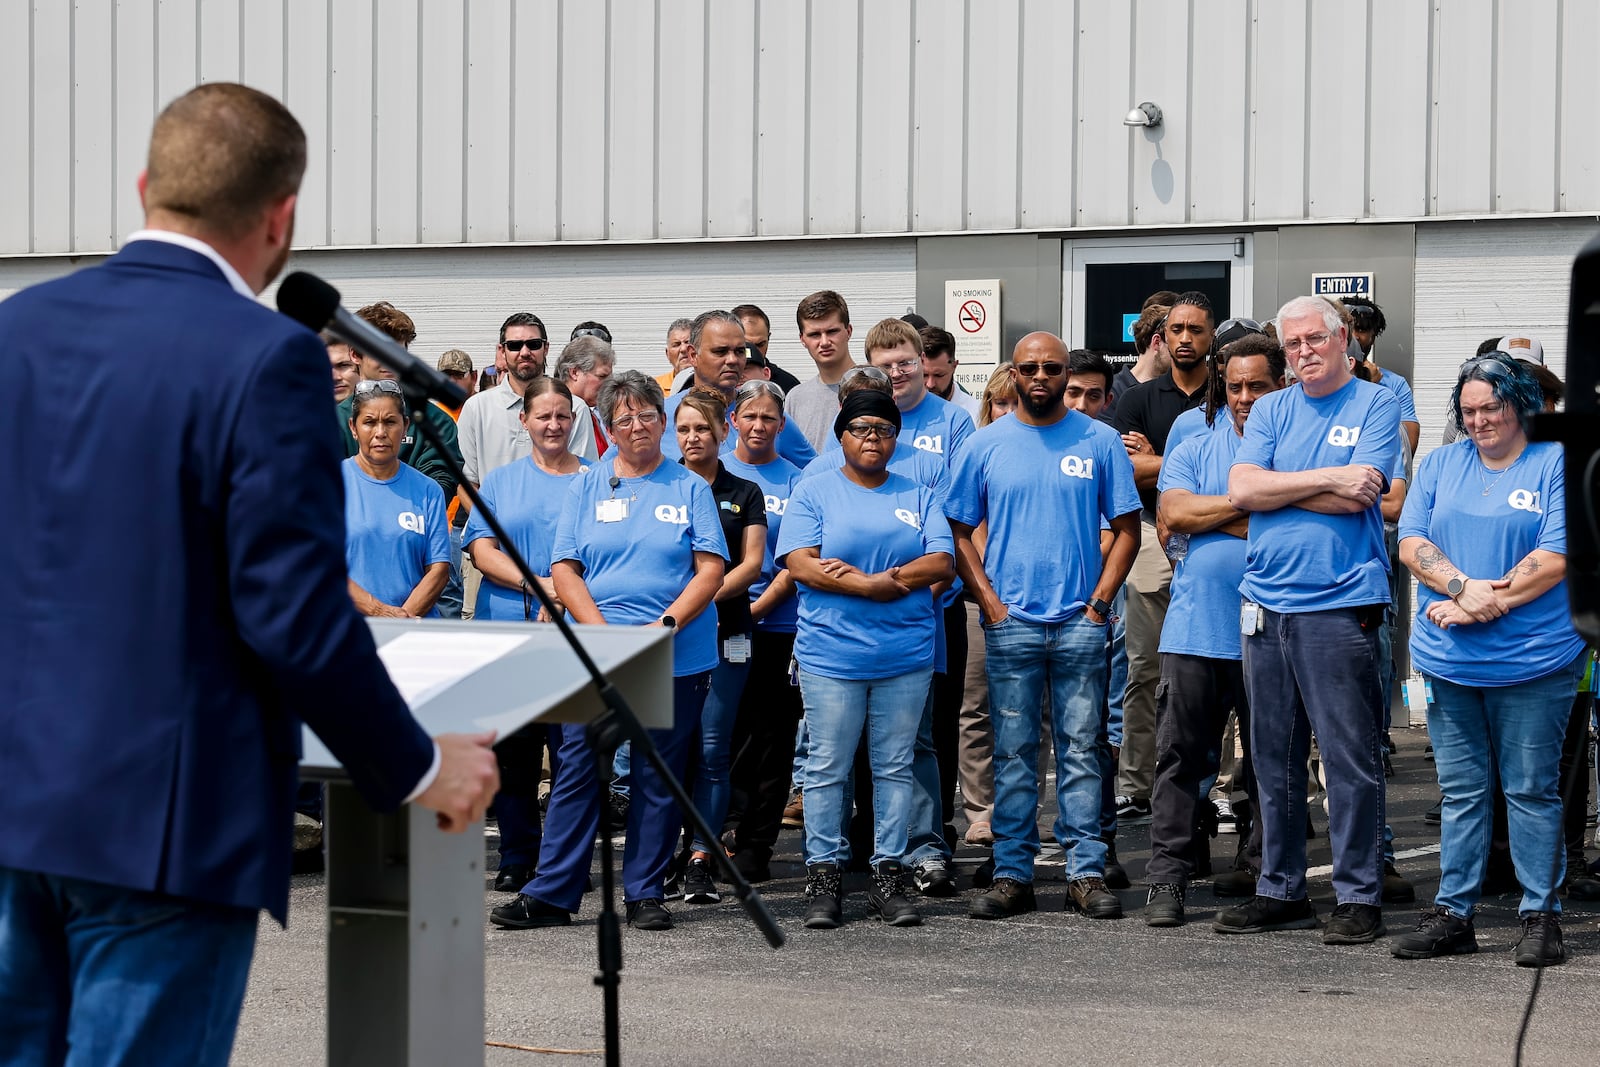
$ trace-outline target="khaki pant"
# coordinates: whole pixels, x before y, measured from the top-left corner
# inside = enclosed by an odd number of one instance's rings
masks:
[[[473,564],[469,555],[463,550],[461,562],[461,570],[463,593],[462,620],[469,620],[473,619],[480,586],[483,579],[482,573]]]
[[[1153,523],[1142,524],[1140,547],[1127,581],[1126,647],[1128,658],[1128,677],[1123,706],[1124,730],[1117,794],[1147,801],[1154,783],[1156,736],[1156,689],[1160,676],[1159,642],[1170,599],[1171,565],[1160,546]]]
[[[980,625],[981,613],[975,604],[965,603],[968,644],[964,690],[958,725],[958,768],[964,814],[969,823],[991,822],[993,809],[993,755],[994,739],[990,716],[984,633]]]

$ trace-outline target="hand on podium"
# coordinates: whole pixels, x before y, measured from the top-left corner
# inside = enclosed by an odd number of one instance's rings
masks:
[[[469,825],[482,819],[499,788],[498,762],[492,748],[496,735],[493,730],[478,734],[442,734],[435,738],[440,750],[439,772],[432,784],[415,799],[416,803],[437,813],[439,828],[446,832],[456,833],[464,831]]]

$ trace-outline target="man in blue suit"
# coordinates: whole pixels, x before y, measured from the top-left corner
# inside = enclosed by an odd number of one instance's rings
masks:
[[[427,737],[395,690],[346,594],[339,430],[330,416],[325,349],[316,336],[254,300],[287,260],[306,149],[302,128],[276,100],[240,85],[206,84],[177,99],[156,120],[141,189],[148,225],[105,263],[25,291],[0,304],[0,390],[6,397],[0,484],[11,520],[0,524],[0,599],[0,1010],[0,1064],[226,1064],[245,986],[260,908],[285,922],[300,721],[317,731],[371,804],[387,810],[411,800],[438,811],[441,828],[458,831],[480,818],[498,786],[491,734]]]

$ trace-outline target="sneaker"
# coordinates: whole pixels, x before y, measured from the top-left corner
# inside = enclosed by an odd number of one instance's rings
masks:
[[[630,808],[630,795],[610,791],[609,797],[610,821],[614,835],[621,835],[626,827],[628,813]]]
[[[1117,800],[1117,819],[1120,824],[1133,825],[1151,822],[1152,812],[1151,805],[1148,799],[1142,799],[1119,796]]]
[[[536,870],[534,865],[513,864],[500,867],[497,872],[494,887],[497,892],[516,893],[533,880]]]
[[[1220,798],[1213,801],[1216,812],[1216,826],[1218,834],[1237,834],[1237,820],[1232,808],[1231,801],[1225,798]]]
[[[925,896],[936,897],[945,897],[957,895],[958,890],[949,868],[948,861],[938,855],[916,865],[913,869],[913,883],[917,891]]]
[[[1356,903],[1341,903],[1336,905],[1323,932],[1323,944],[1328,945],[1346,945],[1370,943],[1385,934],[1381,908],[1377,905]]]
[[[782,813],[782,826],[788,828],[804,828],[804,814],[803,793],[797,791],[792,797]]]
[[[897,861],[885,861],[879,864],[873,875],[867,896],[869,908],[883,922],[894,927],[920,926],[922,919],[915,906],[904,896],[903,879],[904,867]]]
[[[1522,934],[1514,947],[1514,961],[1518,966],[1531,967],[1555,966],[1565,962],[1566,955],[1562,938],[1559,916],[1552,912],[1531,912],[1522,916]]]
[[[1255,895],[1259,877],[1259,871],[1255,866],[1238,867],[1215,877],[1212,882],[1214,896],[1224,898],[1250,897]]]
[[[640,900],[625,902],[626,921],[627,925],[637,930],[655,931],[672,929],[673,921],[661,898],[645,898]]]
[[[1435,825],[1441,825],[1442,821],[1442,795],[1437,802],[1429,809],[1424,813],[1424,820],[1426,824]]]
[[[508,929],[529,929],[570,925],[572,920],[570,912],[546,903],[526,894],[520,893],[512,901],[491,910],[490,920],[493,925]]]
[[[842,924],[842,880],[839,868],[836,864],[824,863],[808,867],[808,878],[804,893],[809,901],[802,925],[810,929],[834,929]]]
[[[1145,908],[1145,921],[1147,926],[1156,927],[1176,927],[1184,924],[1184,887],[1170,883],[1150,885]]]
[[[714,879],[708,857],[696,856],[690,859],[686,865],[682,881],[684,902],[692,904],[708,904],[720,902],[721,898]]]
[[[1457,954],[1472,954],[1479,951],[1472,919],[1460,919],[1439,906],[1423,912],[1416,929],[1396,939],[1391,950],[1392,957],[1403,959],[1424,959]]]
[[[1037,910],[1032,884],[1004,877],[994,879],[990,889],[973,900],[968,913],[971,918],[988,920],[1005,918]]]
[[[1124,867],[1118,859],[1115,842],[1110,840],[1107,845],[1104,880],[1108,889],[1119,890],[1131,888],[1131,882]]]
[[[1212,927],[1216,933],[1239,934],[1289,930],[1312,929],[1317,926],[1316,911],[1309,899],[1290,901],[1256,895],[1250,902],[1225,910],[1218,915]]]
[[[1400,874],[1392,861],[1385,861],[1381,898],[1384,903],[1409,903],[1414,901],[1416,894],[1413,886],[1404,876]]]
[[[1068,894],[1066,904],[1067,909],[1077,911],[1092,919],[1117,919],[1122,917],[1123,913],[1120,901],[1107,887],[1103,877],[1091,876],[1072,880],[1067,883]]]
[[[991,847],[994,843],[994,837],[991,823],[986,821],[973,822],[968,828],[964,836],[964,840],[967,845],[982,847]]]

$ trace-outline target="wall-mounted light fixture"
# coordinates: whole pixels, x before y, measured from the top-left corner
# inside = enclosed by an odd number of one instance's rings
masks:
[[[1123,120],[1124,126],[1133,127],[1155,128],[1162,124],[1163,117],[1161,109],[1152,102],[1141,102],[1127,113]]]

